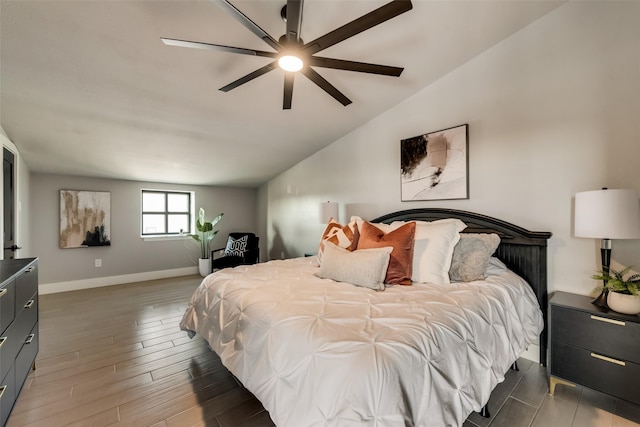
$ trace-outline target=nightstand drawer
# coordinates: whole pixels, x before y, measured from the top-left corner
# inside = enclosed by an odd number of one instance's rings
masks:
[[[640,365],[629,361],[609,357],[604,354],[554,342],[551,357],[551,375],[601,391],[636,404],[640,404],[640,395],[638,391],[638,378],[640,378]]]
[[[553,341],[589,350],[600,354],[613,355],[618,358],[640,364],[640,324],[624,320],[615,316],[606,316],[599,313],[592,313],[551,305],[551,336]]]

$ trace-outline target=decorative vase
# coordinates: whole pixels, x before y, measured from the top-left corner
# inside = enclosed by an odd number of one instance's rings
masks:
[[[640,296],[629,295],[616,292],[609,292],[607,300],[609,308],[615,311],[620,313],[634,315],[640,313]]]
[[[204,277],[211,273],[211,259],[209,258],[199,258],[199,272],[202,277]]]

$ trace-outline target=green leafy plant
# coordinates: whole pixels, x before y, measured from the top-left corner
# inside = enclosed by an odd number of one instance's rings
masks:
[[[205,259],[210,258],[210,243],[217,234],[219,230],[214,230],[214,228],[224,215],[222,212],[210,222],[205,220],[205,212],[203,208],[200,208],[198,217],[196,223],[196,233],[188,235],[201,244],[200,245],[200,258]]]
[[[602,280],[606,283],[604,287],[610,291],[631,295],[640,295],[640,274],[636,273],[629,275],[628,274],[631,269],[631,265],[620,270],[611,269],[611,267],[608,272],[602,270],[597,274],[592,276],[593,279]]]

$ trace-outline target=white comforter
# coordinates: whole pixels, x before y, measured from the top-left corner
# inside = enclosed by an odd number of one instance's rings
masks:
[[[181,323],[182,329],[205,338],[227,367],[263,404],[276,424],[281,427],[328,426],[460,426],[473,410],[479,410],[487,401],[494,386],[503,380],[505,372],[530,343],[534,342],[542,329],[542,318],[535,297],[526,282],[511,272],[489,277],[486,281],[445,285],[415,284],[411,286],[392,286],[381,292],[316,277],[317,265],[314,256],[222,270],[206,277],[194,293]]]

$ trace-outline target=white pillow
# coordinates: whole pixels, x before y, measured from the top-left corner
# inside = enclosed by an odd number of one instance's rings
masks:
[[[415,221],[416,225],[412,273],[412,281],[417,282],[439,284],[450,284],[449,273],[454,248],[460,239],[460,232],[466,228],[466,224],[459,219],[449,218],[430,222],[422,221]],[[401,226],[404,222],[399,221],[391,223],[391,226]]]
[[[359,286],[365,287],[376,290],[385,290],[384,279],[385,279],[391,253],[393,249],[392,247],[386,247],[351,251],[341,248],[330,242],[325,242],[323,261],[316,275],[321,278],[331,279],[337,281],[350,283]]]
[[[495,275],[500,275],[504,273],[508,270],[507,266],[500,260],[497,258],[492,256],[489,260],[485,273],[486,276]]]

